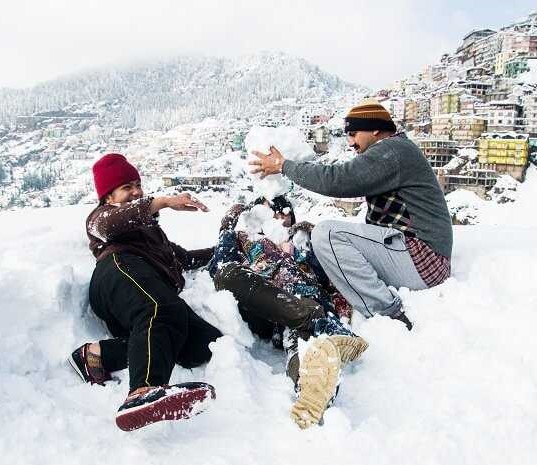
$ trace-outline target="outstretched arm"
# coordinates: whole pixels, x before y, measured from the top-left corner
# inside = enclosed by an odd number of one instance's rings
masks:
[[[244,212],[247,208],[247,206],[242,204],[235,204],[228,210],[222,219],[220,228],[220,232],[227,230],[233,230],[237,224],[239,218],[242,212]]]
[[[393,190],[399,186],[400,179],[399,158],[391,147],[382,141],[367,149],[367,153],[362,154],[347,162],[327,165],[318,163],[302,162],[298,163],[291,160],[286,160],[276,148],[271,147],[269,153],[253,152],[257,159],[248,163],[253,166],[252,173],[260,173],[262,177],[272,174],[281,173],[303,188],[328,196],[347,198],[351,197],[376,195]]]
[[[187,192],[171,196],[165,196],[154,198],[151,204],[151,213],[154,214],[164,208],[170,208],[177,211],[195,211],[200,210],[204,212],[210,211],[207,207],[190,193]]]

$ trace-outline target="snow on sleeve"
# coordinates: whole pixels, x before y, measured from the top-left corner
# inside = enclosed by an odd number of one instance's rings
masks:
[[[280,127],[276,128],[253,126],[245,139],[245,146],[249,156],[247,162],[256,158],[251,152],[258,151],[268,154],[270,146],[276,147],[283,155],[287,159],[297,161],[305,161],[311,159],[314,154],[313,150],[305,141],[303,136],[297,127]],[[291,182],[280,174],[272,175],[262,179],[257,175],[249,174],[253,181],[254,191],[258,196],[263,196],[270,200],[277,196],[289,192],[292,186]],[[249,173],[250,169],[245,170]]]
[[[153,220],[150,210],[150,205],[153,198],[142,198],[131,202],[124,206],[115,206],[105,205],[96,209],[94,215],[88,223],[88,232],[92,235],[105,242],[123,233],[135,230],[143,226],[148,226],[152,224]]]
[[[249,210],[242,213],[239,218],[235,230],[246,232],[249,238],[254,241],[266,237],[276,244],[281,244],[289,239],[288,229],[283,226],[283,221],[274,218],[274,212],[269,206],[259,204],[253,207]]]

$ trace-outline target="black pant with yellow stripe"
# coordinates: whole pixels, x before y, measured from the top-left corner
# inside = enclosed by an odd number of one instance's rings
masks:
[[[220,331],[195,314],[185,301],[178,296],[176,289],[142,258],[128,253],[115,253],[98,263],[92,276],[89,292],[90,303],[96,315],[104,320],[115,339],[101,342],[101,352],[103,367],[109,371],[115,371],[126,367],[128,361],[130,380],[130,391],[143,386],[154,386],[168,383],[175,362],[186,368],[191,368],[207,362],[212,355],[207,345],[222,335]]]

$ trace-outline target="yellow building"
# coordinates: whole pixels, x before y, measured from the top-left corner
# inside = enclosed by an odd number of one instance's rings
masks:
[[[487,123],[485,119],[470,115],[466,116],[460,115],[454,115],[452,119],[451,138],[453,140],[465,143],[472,143],[482,135],[482,133],[486,131]]]
[[[521,138],[514,138],[510,136],[504,136],[501,138],[494,138],[487,135],[479,139],[479,162],[496,164],[520,166],[526,166],[528,159],[528,139],[523,135],[517,135]]]
[[[454,113],[458,113],[460,108],[460,99],[458,94],[450,93],[441,95],[441,113],[443,114]]]
[[[460,110],[460,96],[456,93],[445,93],[431,98],[430,109],[431,116],[437,116],[454,113],[458,113]]]

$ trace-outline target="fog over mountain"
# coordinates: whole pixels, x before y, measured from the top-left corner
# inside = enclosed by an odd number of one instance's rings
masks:
[[[261,105],[286,98],[318,98],[322,100],[361,89],[356,86],[345,82],[333,75],[324,72],[316,66],[304,60],[281,53],[260,53],[238,59],[192,56],[182,56],[164,61],[133,64],[129,66],[95,69],[40,84],[26,90],[0,89],[0,122],[12,122],[16,116],[63,108],[70,104],[78,102],[120,101],[122,109],[120,119],[124,126],[148,129],[166,129],[179,124],[200,120],[206,117],[235,117],[246,118],[258,112]]]

